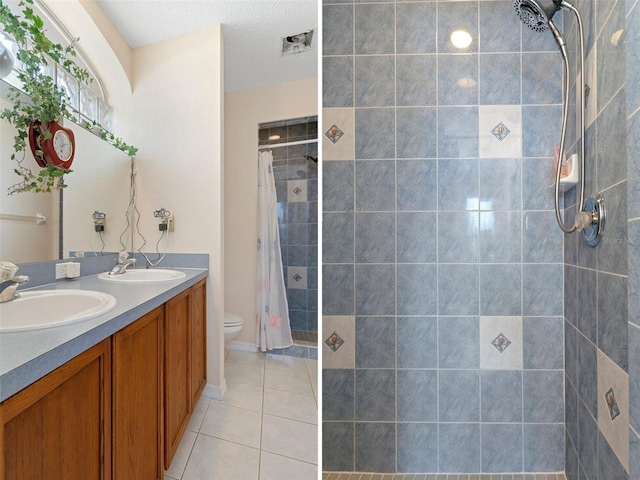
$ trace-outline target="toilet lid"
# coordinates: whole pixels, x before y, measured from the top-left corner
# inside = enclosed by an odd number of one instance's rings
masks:
[[[224,319],[224,326],[235,326],[242,325],[243,321],[242,318],[237,315],[228,313],[225,312]]]

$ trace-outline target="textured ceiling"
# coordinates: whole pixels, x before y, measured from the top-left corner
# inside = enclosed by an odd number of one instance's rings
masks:
[[[217,24],[221,24],[224,38],[225,81],[225,91],[230,92],[261,87],[289,81],[318,76],[318,8],[316,0],[96,0],[130,46],[135,49]],[[290,56],[281,56],[282,38],[310,30],[315,29],[311,50]]]

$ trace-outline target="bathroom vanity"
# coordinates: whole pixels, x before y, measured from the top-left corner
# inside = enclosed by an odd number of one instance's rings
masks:
[[[49,329],[49,335],[59,336],[59,345],[0,376],[3,400],[0,406],[0,479],[40,480],[44,478],[58,478],[84,480],[130,479],[147,480],[162,479],[184,432],[196,402],[206,382],[206,270],[193,270],[182,280],[166,285],[102,285],[93,277],[73,284],[95,289],[98,284],[119,301],[113,311],[82,326],[62,327],[74,331],[66,334]],[[2,333],[2,345],[16,344],[27,345],[48,332]],[[48,356],[53,369],[32,382],[28,379],[45,364]],[[6,398],[7,389],[19,388],[21,381],[28,384]]]

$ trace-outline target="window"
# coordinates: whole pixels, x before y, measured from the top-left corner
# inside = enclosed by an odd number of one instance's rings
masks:
[[[96,121],[109,132],[113,132],[113,118],[112,109],[108,104],[102,82],[80,46],[76,47],[77,55],[73,59],[76,64],[89,72],[90,82],[80,85],[71,74],[51,59],[47,67],[43,67],[46,74],[52,78],[66,93],[68,105],[73,114],[73,120],[82,125],[86,122]],[[34,13],[43,19],[47,37],[51,40],[64,46],[68,46],[73,42],[73,38],[65,28],[42,3],[36,0],[34,4]],[[16,60],[17,58],[18,46],[12,38],[0,31],[0,41],[11,53]],[[13,71],[3,79],[17,89],[23,88],[14,70],[20,66],[17,60]],[[15,13],[22,9],[17,5],[19,0],[8,0],[4,3]]]

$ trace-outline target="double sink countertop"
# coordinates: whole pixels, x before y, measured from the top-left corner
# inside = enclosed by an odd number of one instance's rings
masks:
[[[35,330],[0,333],[0,403],[93,346],[102,341],[208,276],[208,270],[204,268],[171,268],[183,272],[187,275],[179,279],[159,282],[135,283],[118,282],[100,279],[97,274],[69,280],[64,280],[30,289],[18,289],[24,291],[71,289],[100,291],[112,295],[118,301],[113,309],[99,316],[76,323]]]

